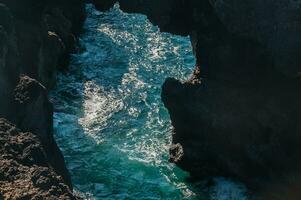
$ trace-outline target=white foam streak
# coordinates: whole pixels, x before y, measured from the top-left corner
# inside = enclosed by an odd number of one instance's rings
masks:
[[[97,135],[101,132],[102,128],[107,126],[109,119],[117,112],[122,109],[124,105],[122,101],[113,96],[109,92],[109,94],[104,91],[104,89],[99,86],[91,81],[87,81],[84,85],[84,100],[83,104],[84,112],[84,116],[79,119],[79,123],[83,128],[86,133],[97,139]]]

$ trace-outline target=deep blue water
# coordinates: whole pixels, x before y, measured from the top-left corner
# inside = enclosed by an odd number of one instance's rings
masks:
[[[85,31],[80,40],[80,52],[73,55],[68,72],[59,75],[57,87],[51,94],[55,107],[54,121],[55,135],[57,141],[64,154],[76,190],[84,194],[86,199],[176,199],[201,199],[238,200],[245,199],[243,195],[244,190],[238,185],[223,179],[216,179],[216,186],[206,190],[201,184],[191,184],[186,181],[188,174],[168,162],[168,149],[171,142],[172,129],[168,113],[162,104],[160,96],[162,84],[167,77],[174,77],[181,80],[187,79],[191,73],[195,62],[189,38],[176,36],[165,33],[160,33],[158,28],[152,25],[145,16],[136,14],[125,14],[116,6],[111,10],[105,13],[96,11],[92,6],[87,5],[88,17],[84,27]]]

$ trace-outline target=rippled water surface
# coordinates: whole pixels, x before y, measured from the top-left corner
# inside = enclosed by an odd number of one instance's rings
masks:
[[[130,14],[125,14],[116,6],[111,10],[105,13],[96,11],[92,6],[87,5],[88,16],[85,26],[85,31],[80,40],[80,52],[72,56],[72,60],[68,72],[60,75],[57,87],[51,95],[55,106],[54,125],[56,138],[64,154],[75,188],[86,195],[86,199],[212,199],[227,200],[244,199],[241,194],[243,191],[225,180],[216,181],[222,186],[215,187],[209,192],[197,192],[198,185],[191,186],[185,179],[187,174],[168,162],[168,150],[170,143],[172,131],[168,113],[162,104],[160,96],[162,84],[167,77],[173,77],[183,80],[187,79],[191,73],[195,62],[192,53],[189,38],[159,32],[158,28],[153,26],[144,15]]]

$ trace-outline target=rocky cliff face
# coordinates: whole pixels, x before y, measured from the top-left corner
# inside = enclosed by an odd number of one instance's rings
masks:
[[[52,121],[53,110],[52,105],[49,101],[47,91],[55,85],[57,71],[67,66],[69,55],[73,50],[76,39],[81,29],[85,17],[84,2],[80,0],[55,1],[49,1],[27,0],[23,1],[15,0],[0,0],[0,105],[0,117],[8,119],[24,132],[31,132],[32,134],[27,136],[28,138],[33,135],[37,136],[39,142],[43,149],[43,159],[49,164],[42,167],[52,168],[50,174],[63,177],[55,180],[72,188],[70,177],[65,165],[63,157],[53,138]],[[15,198],[6,196],[7,194],[5,189],[3,196],[9,198]],[[27,168],[23,167],[21,173],[26,172]],[[10,186],[13,186],[13,180],[10,180]],[[36,137],[32,140],[36,144]],[[9,141],[14,141],[10,140],[5,142],[9,145]],[[12,163],[6,163],[8,167]],[[30,165],[28,169],[31,170]]]
[[[71,180],[67,169],[64,163],[64,159],[62,154],[57,145],[53,137],[53,109],[51,104],[48,99],[46,88],[37,81],[28,77],[24,75],[20,77],[20,80],[16,87],[14,91],[14,96],[15,104],[17,112],[15,118],[16,116],[16,123],[24,131],[32,132],[39,138],[40,142],[43,146],[46,154],[46,157],[56,173],[62,176],[66,184],[72,188]]]
[[[52,165],[47,157],[46,151],[37,136],[28,132],[22,132],[13,125],[4,119],[0,119],[0,195],[0,199],[68,199],[79,199],[73,195],[69,187],[65,184],[61,176],[59,176],[52,167]]]
[[[195,72],[185,84],[171,78],[166,80],[162,92],[162,99],[169,111],[174,128],[173,143],[170,153],[171,161],[188,171],[195,177],[204,178],[215,176],[227,176],[237,178],[246,182],[251,186],[257,186],[267,193],[277,193],[269,199],[276,199],[278,194],[283,192],[275,192],[278,184],[287,189],[300,185],[300,178],[301,166],[298,158],[301,154],[300,119],[301,109],[300,96],[301,37],[301,1],[271,0],[264,1],[250,0],[242,2],[234,0],[190,0],[140,1],[119,0],[120,8],[127,12],[136,12],[146,14],[152,22],[164,31],[182,35],[190,35],[197,60]],[[106,7],[115,2],[110,0]],[[96,4],[100,10],[102,4]],[[268,183],[274,186],[269,188]]]
[[[171,161],[188,171],[195,177],[204,178],[215,176],[228,176],[240,179],[252,186],[257,185],[268,199],[276,199],[279,193],[291,195],[279,199],[297,199],[300,195],[300,145],[300,119],[301,107],[300,103],[301,25],[301,2],[297,0],[247,0],[243,2],[236,0],[168,0],[161,1],[120,0],[120,5],[123,11],[145,13],[152,22],[164,31],[182,35],[190,35],[197,60],[195,72],[185,84],[171,78],[167,79],[162,89],[162,98],[170,113],[173,125],[175,129],[171,151]],[[35,133],[43,147],[44,155],[49,162],[48,168],[55,170],[45,174],[56,173],[64,177],[64,182],[70,186],[70,180],[61,155],[52,137],[52,109],[47,97],[47,90],[54,85],[57,67],[64,67],[68,62],[68,57],[84,19],[83,2],[79,0],[50,1],[27,0],[22,2],[15,0],[0,0],[0,96],[0,116],[11,119],[20,129]],[[99,10],[107,9],[114,4],[115,0],[92,0]],[[5,196],[11,194],[5,188]],[[21,73],[27,75],[20,78]],[[2,175],[3,181],[7,175]],[[49,152],[55,152],[52,156]]]

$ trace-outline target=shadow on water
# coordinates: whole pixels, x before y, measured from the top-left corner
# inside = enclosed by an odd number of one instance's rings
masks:
[[[125,14],[116,6],[108,12],[104,13],[96,11],[91,5],[87,5],[88,18],[85,24],[85,31],[80,40],[80,51],[72,56],[72,60],[68,72],[59,75],[57,87],[51,94],[55,106],[54,125],[56,139],[65,157],[75,188],[85,194],[85,199],[208,199],[231,200],[227,198],[209,198],[208,192],[196,188],[204,188],[202,184],[191,184],[184,180],[189,176],[168,161],[168,149],[171,142],[172,130],[168,113],[162,104],[160,95],[163,82],[168,77],[173,77],[183,80],[187,79],[191,73],[195,62],[189,39],[159,32],[158,28],[153,26],[143,15]]]

